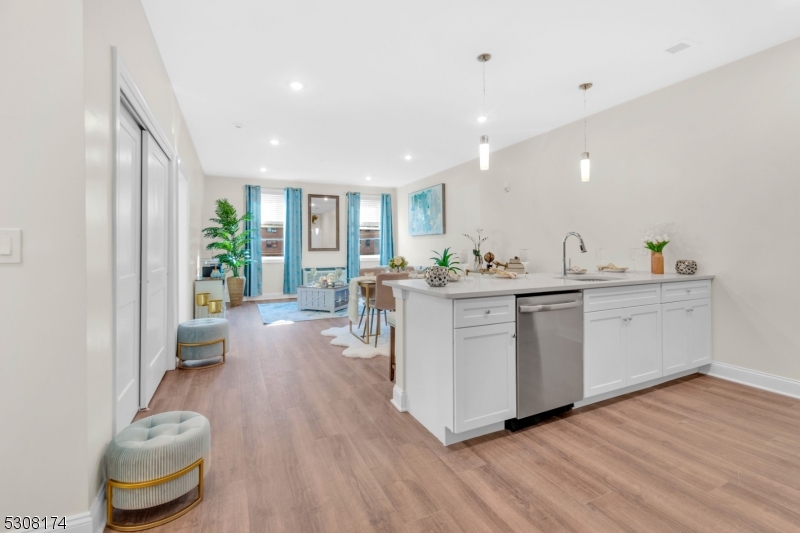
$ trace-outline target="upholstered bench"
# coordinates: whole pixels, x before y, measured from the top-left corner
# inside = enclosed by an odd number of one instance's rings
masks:
[[[107,502],[107,527],[121,531],[136,531],[153,527],[169,522],[190,511],[202,501],[204,488],[203,479],[209,468],[208,458],[211,445],[210,421],[198,413],[186,411],[176,411],[154,415],[135,422],[117,434],[108,446],[105,454],[106,470],[108,478],[106,490]],[[191,491],[194,487],[198,487],[197,499],[180,511],[158,521],[133,526],[113,523],[113,508],[127,510],[144,509],[167,503]]]
[[[219,318],[202,318],[188,321],[179,325],[177,335],[178,346],[177,350],[178,368],[189,369],[208,368],[224,364],[226,351],[229,345],[229,329],[227,320]],[[219,359],[221,356],[221,361],[211,364],[201,364],[201,362],[210,359]],[[187,366],[186,362],[190,362]]]

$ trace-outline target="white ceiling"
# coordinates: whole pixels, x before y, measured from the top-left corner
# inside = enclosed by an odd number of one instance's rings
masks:
[[[316,0],[141,0],[206,173],[216,175],[395,187],[476,158],[482,126],[474,120],[481,114],[481,66],[475,58],[485,51],[494,56],[487,66],[487,131],[493,151],[583,117],[581,82],[595,83],[587,96],[590,114],[613,106],[796,37],[800,37],[800,0],[507,0],[494,2],[469,0]],[[697,45],[675,55],[664,51],[686,38]],[[295,93],[287,84],[296,79],[306,87]],[[280,140],[278,147],[268,144],[274,138]]]

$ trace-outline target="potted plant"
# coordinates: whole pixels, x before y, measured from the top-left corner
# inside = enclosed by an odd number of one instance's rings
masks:
[[[643,240],[646,248],[648,248],[651,252],[651,273],[656,274],[664,274],[664,260],[662,252],[666,245],[670,242],[669,237],[666,233],[660,234],[653,230],[646,235]]]
[[[240,230],[242,222],[252,221],[253,215],[249,212],[240,217],[232,204],[226,199],[217,199],[216,204],[216,217],[209,220],[218,225],[202,229],[205,238],[217,239],[206,246],[207,250],[216,250],[221,251],[215,257],[223,265],[227,265],[232,272],[233,276],[226,279],[232,307],[240,306],[242,302],[245,278],[239,275],[239,269],[252,262],[248,247],[252,238],[251,234]]]
[[[430,259],[434,261],[434,267],[431,268],[439,267],[445,269],[450,279],[458,279],[460,275],[457,273],[462,271],[461,268],[454,266],[461,263],[456,258],[455,254],[450,253],[450,249],[448,246],[440,255],[438,252],[434,251],[435,256]]]

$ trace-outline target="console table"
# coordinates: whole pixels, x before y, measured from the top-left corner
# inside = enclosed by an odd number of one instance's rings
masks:
[[[349,287],[345,285],[328,288],[326,287],[300,286],[297,289],[297,300],[298,310],[308,310],[327,311],[332,314],[339,310],[347,307],[349,299]]]

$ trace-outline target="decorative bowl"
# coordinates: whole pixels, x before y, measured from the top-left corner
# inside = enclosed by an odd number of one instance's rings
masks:
[[[675,267],[676,273],[684,275],[692,275],[696,274],[697,270],[697,262],[693,260],[678,260]]]

